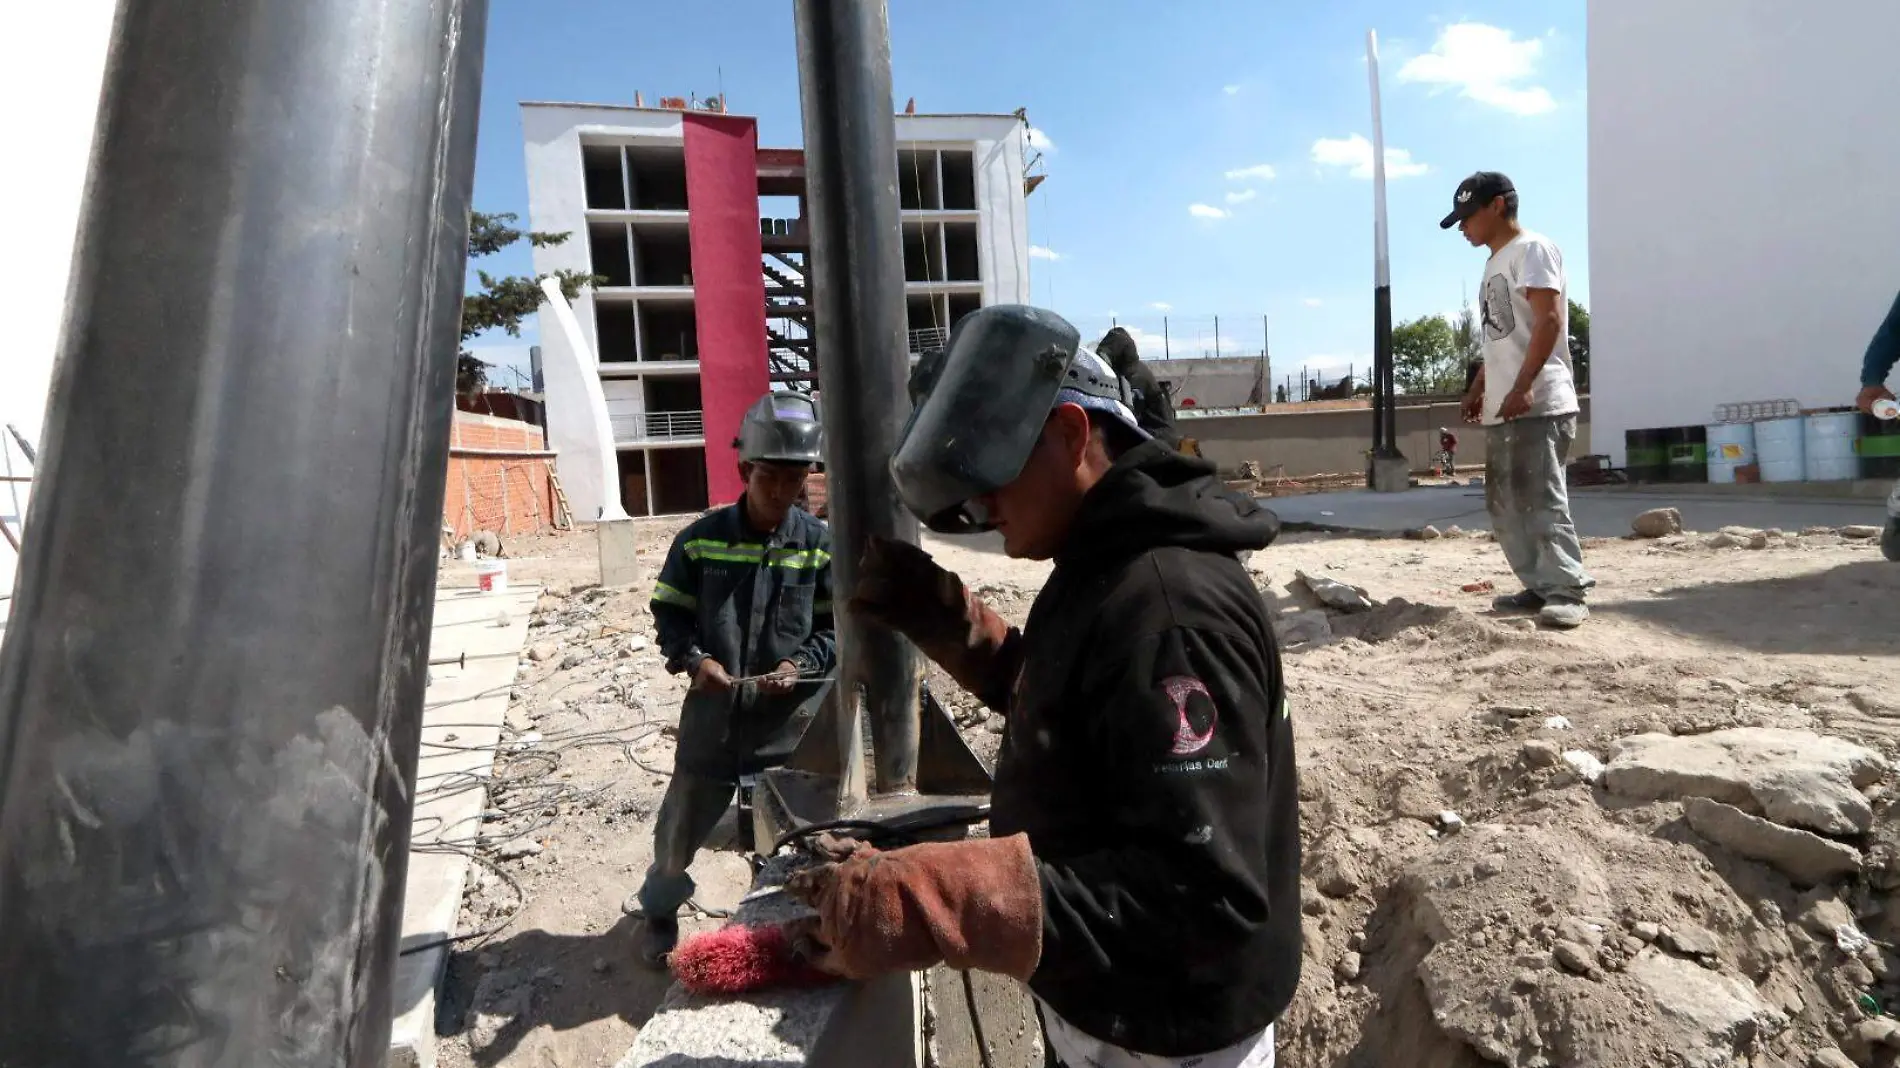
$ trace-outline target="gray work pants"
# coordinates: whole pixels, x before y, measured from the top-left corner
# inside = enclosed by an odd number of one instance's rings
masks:
[[[1564,467],[1577,430],[1575,415],[1521,418],[1487,428],[1486,502],[1497,541],[1523,587],[1547,599],[1581,600],[1594,582],[1583,568],[1580,543],[1568,506]]]
[[[668,785],[656,818],[653,860],[638,894],[643,915],[670,917],[694,894],[695,884],[687,871],[697,851],[706,843],[736,793],[736,783],[728,779],[702,777],[676,770]]]

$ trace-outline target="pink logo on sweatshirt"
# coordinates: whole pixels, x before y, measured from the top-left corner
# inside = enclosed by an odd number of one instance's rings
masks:
[[[1217,709],[1210,692],[1199,679],[1188,676],[1172,676],[1162,680],[1162,688],[1174,705],[1179,717],[1170,752],[1176,756],[1190,756],[1206,748],[1213,738],[1217,721]],[[1197,702],[1192,700],[1197,694],[1202,700]]]

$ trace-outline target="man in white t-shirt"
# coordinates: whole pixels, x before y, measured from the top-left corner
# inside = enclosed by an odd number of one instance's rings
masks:
[[[1566,285],[1561,253],[1549,239],[1519,226],[1519,194],[1504,174],[1480,171],[1460,183],[1441,229],[1456,226],[1471,244],[1491,250],[1480,292],[1483,334],[1483,364],[1464,399],[1464,418],[1487,426],[1486,499],[1497,541],[1525,589],[1495,600],[1498,611],[1536,611],[1544,624],[1566,628],[1579,626],[1589,617],[1584,594],[1594,583],[1583,568],[1580,544],[1568,507],[1564,465],[1575,436],[1579,406],[1568,349]]]

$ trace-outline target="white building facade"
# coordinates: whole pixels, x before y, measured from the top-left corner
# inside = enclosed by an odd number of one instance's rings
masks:
[[[1892,52],[1900,34],[1900,3],[1895,0],[1591,0],[1588,11],[1591,370],[1595,448],[1622,462],[1626,430],[1701,425],[1722,402],[1793,399],[1810,408],[1852,404],[1865,346],[1900,289],[1900,71]]]

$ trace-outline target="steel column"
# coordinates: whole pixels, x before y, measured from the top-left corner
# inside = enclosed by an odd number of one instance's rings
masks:
[[[916,542],[918,527],[897,497],[887,466],[909,408],[907,329],[887,11],[884,0],[797,0],[795,11],[811,240],[807,271],[816,319],[818,370],[828,454],[828,506],[834,546],[833,571],[837,602],[842,606],[855,588],[857,564],[869,535]],[[878,791],[910,791],[916,784],[921,663],[910,643],[886,629],[865,625],[847,611],[838,614],[843,729],[857,715],[857,694],[869,711]]]
[[[111,52],[25,555],[0,667],[0,1064],[193,1068],[369,1068],[385,1064],[448,448],[487,0],[122,1]]]

